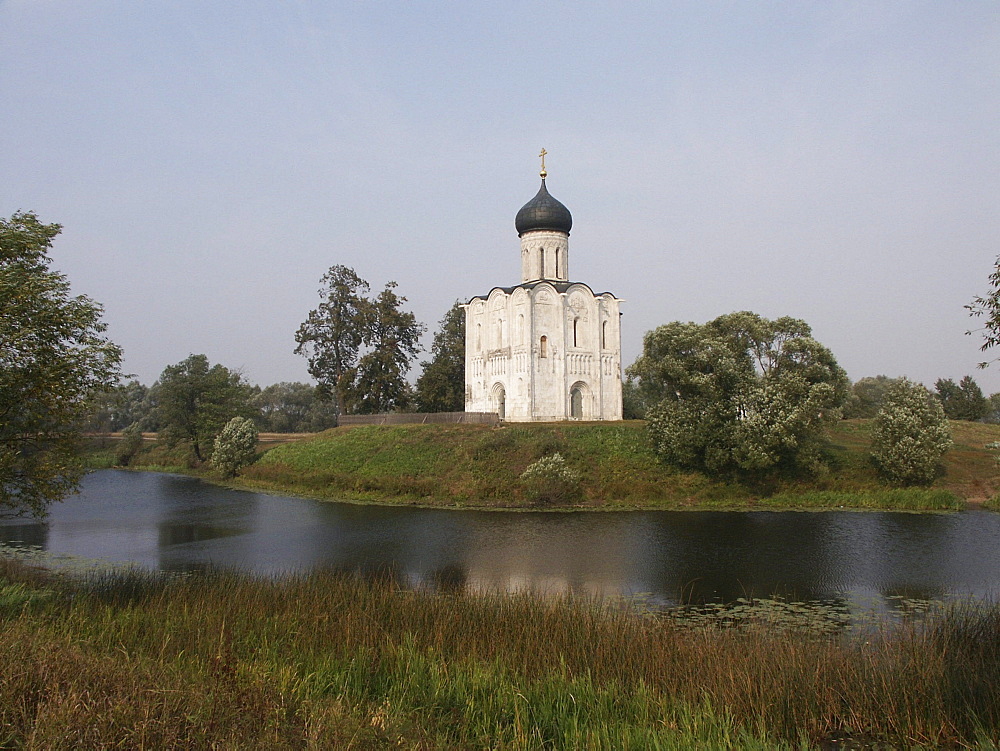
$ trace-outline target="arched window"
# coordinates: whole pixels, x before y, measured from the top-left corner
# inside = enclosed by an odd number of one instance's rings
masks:
[[[540,278],[545,278],[545,253],[544,248],[539,248],[540,274]]]
[[[578,348],[578,337],[579,319],[575,318],[573,321],[573,346]]]
[[[555,253],[555,272],[554,276],[558,279],[560,275],[559,269],[560,265],[559,260],[560,262],[560,255],[559,250],[560,249],[556,248]]]
[[[608,322],[605,320],[602,324],[601,339],[601,343],[602,349],[607,349],[607,330]]]
[[[497,337],[497,347],[499,348],[503,347],[503,320],[498,318],[496,327]]]
[[[547,358],[547,337],[544,335],[540,337],[539,346],[539,358]]]
[[[517,343],[519,346],[524,344],[524,318],[523,314],[518,316],[517,331]]]
[[[481,326],[481,324],[477,323],[476,328],[476,347],[477,351],[482,349]]]

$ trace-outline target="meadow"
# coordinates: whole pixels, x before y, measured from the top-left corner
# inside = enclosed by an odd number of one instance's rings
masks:
[[[367,579],[327,571],[275,580],[222,573],[173,575],[123,570],[72,575],[56,573],[4,556],[0,561],[0,656],[5,666],[0,689],[0,746],[7,748],[352,748],[671,749],[704,748],[769,749],[990,747],[1000,736],[1000,608],[994,605],[958,605],[919,617],[818,630],[810,620],[771,619],[767,608],[745,603],[740,619],[670,617],[620,602],[498,594],[412,591],[398,587],[390,576]]]
[[[939,479],[928,488],[891,488],[880,479],[868,457],[870,420],[848,420],[831,429],[827,449],[828,471],[815,477],[778,474],[761,479],[734,478],[720,479],[667,467],[652,453],[642,421],[601,423],[510,424],[497,428],[475,425],[411,425],[338,428],[300,440],[269,446],[236,480],[242,486],[319,498],[457,508],[705,509],[810,509],[843,508],[910,510],[956,510],[969,503],[989,503],[1000,485],[996,454],[984,445],[1000,439],[1000,426],[954,421],[951,425],[956,446],[946,454]],[[558,452],[580,477],[580,491],[570,502],[538,504],[519,477],[532,462]],[[140,456],[139,466],[183,469],[183,459],[159,449]]]

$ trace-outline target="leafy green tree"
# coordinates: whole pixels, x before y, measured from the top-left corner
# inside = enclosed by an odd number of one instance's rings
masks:
[[[306,321],[301,324],[295,336],[297,344],[295,352],[308,358],[308,371],[335,403],[337,415],[345,413],[344,393],[354,375],[360,347],[364,338],[363,320],[371,303],[365,298],[370,285],[347,266],[333,265],[322,278],[319,293],[322,301],[317,309],[310,311]]]
[[[20,212],[0,221],[0,417],[0,513],[43,515],[49,504],[76,490],[83,471],[79,458],[79,433],[91,410],[94,395],[114,386],[120,375],[121,349],[104,336],[101,305],[86,296],[71,296],[68,278],[50,269],[48,253],[61,228],[58,224],[42,224],[33,212]]]
[[[256,457],[258,438],[258,430],[251,419],[243,417],[233,417],[223,428],[215,439],[211,462],[225,477],[234,477],[242,467],[252,463]]]
[[[640,390],[639,385],[636,379],[632,377],[626,377],[622,383],[623,419],[628,420],[644,419],[648,410],[648,406],[645,396]]]
[[[984,297],[976,296],[970,305],[965,306],[972,317],[984,319],[982,330],[983,341],[980,348],[984,353],[1000,343],[1000,256],[998,256],[994,264],[994,269],[988,280],[992,290]],[[989,360],[979,363],[980,369],[989,366]],[[973,334],[971,330],[966,334]]]
[[[407,298],[395,294],[396,282],[388,282],[379,296],[363,308],[362,324],[363,342],[368,350],[361,356],[346,393],[346,399],[355,413],[362,414],[374,414],[406,407],[411,396],[411,389],[405,378],[412,361],[420,350],[419,339],[425,330],[424,326],[417,322],[414,315],[401,309]]]
[[[995,424],[1000,423],[1000,392],[989,395],[988,400],[988,411],[986,415],[983,419],[984,422]]]
[[[845,419],[864,418],[874,418],[881,407],[888,390],[901,379],[880,375],[873,377],[865,377],[852,384],[848,399],[843,408],[842,415]]]
[[[465,410],[465,310],[460,302],[455,302],[440,322],[431,347],[432,360],[421,363],[423,371],[416,383],[415,399],[417,412],[459,412]]]
[[[887,392],[884,404],[872,424],[871,456],[880,473],[892,483],[904,485],[930,484],[939,472],[941,458],[952,445],[950,431],[941,401],[933,397],[922,385],[902,379]]]
[[[250,417],[253,413],[250,390],[240,374],[218,364],[211,366],[205,354],[191,355],[180,363],[167,367],[151,390],[156,406],[156,416],[160,424],[159,437],[169,446],[188,443],[197,461],[204,461],[210,456],[214,438],[233,417]]]
[[[628,370],[628,376],[637,380],[639,393],[651,406],[646,417],[655,450],[666,462],[711,473],[746,472],[756,473],[778,467],[818,470],[822,466],[821,454],[826,424],[841,417],[839,409],[847,397],[849,381],[830,351],[812,338],[809,326],[801,320],[785,317],[772,321],[748,311],[724,315],[703,325],[675,322],[646,333],[643,354]]]
[[[147,421],[151,409],[148,399],[148,388],[135,379],[116,385],[113,389],[96,394],[93,400],[93,411],[86,428],[92,432],[115,432],[122,431],[132,424],[141,424]]]
[[[990,410],[990,405],[977,383],[970,376],[966,376],[956,385],[952,379],[938,379],[935,384],[935,396],[941,403],[947,419],[976,421],[986,417]]]
[[[293,383],[284,382],[268,386],[254,395],[252,402],[260,413],[256,420],[261,431],[283,433],[316,432],[335,426],[337,422],[336,407],[329,401],[321,398],[316,387],[303,383]]]

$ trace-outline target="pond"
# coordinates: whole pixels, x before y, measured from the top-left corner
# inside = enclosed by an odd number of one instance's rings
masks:
[[[273,575],[322,567],[367,573],[390,572],[407,585],[512,591],[569,592],[598,596],[641,596],[653,605],[732,602],[739,598],[780,596],[797,602],[864,603],[891,609],[908,600],[939,600],[955,597],[993,598],[1000,589],[1000,514],[974,510],[948,514],[869,512],[473,512],[332,503],[220,488],[186,476],[105,470],[86,476],[81,493],[53,506],[48,521],[0,520],[0,543],[37,547],[52,554],[124,562],[167,571],[191,571],[215,566]]]

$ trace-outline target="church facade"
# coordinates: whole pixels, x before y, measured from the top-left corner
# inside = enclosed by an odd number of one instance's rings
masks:
[[[608,292],[597,294],[585,283],[569,281],[569,237],[573,219],[568,209],[547,192],[544,149],[539,193],[519,210],[514,221],[521,243],[521,284],[494,288],[486,295],[474,297],[466,306],[466,379],[465,410],[471,412],[496,412],[505,421],[622,420],[620,299]]]

